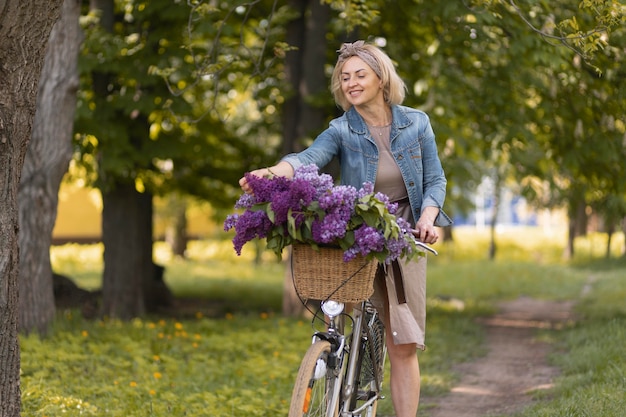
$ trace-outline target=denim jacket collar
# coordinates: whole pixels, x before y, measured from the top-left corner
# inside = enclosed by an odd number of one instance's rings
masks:
[[[411,120],[400,107],[395,105],[391,106],[392,118],[391,138],[397,137],[397,129],[402,129],[407,127],[412,124]],[[350,129],[355,133],[363,135],[368,134],[369,131],[367,125],[362,117],[353,106],[346,112],[346,116]]]

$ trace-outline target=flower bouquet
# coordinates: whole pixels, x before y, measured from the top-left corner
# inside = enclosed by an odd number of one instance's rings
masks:
[[[309,165],[296,169],[293,180],[276,176],[261,178],[247,174],[246,178],[253,192],[240,197],[235,207],[245,211],[227,216],[224,227],[226,231],[234,228],[236,233],[233,242],[236,252],[240,254],[244,244],[255,238],[265,238],[267,247],[272,250],[280,257],[284,248],[293,244],[292,261],[292,274],[296,291],[301,298],[324,300],[331,298],[344,302],[358,302],[371,296],[378,263],[389,263],[400,258],[410,259],[417,255],[424,255],[411,233],[410,223],[395,215],[398,206],[382,193],[374,193],[372,184],[366,183],[359,191],[350,186],[334,185],[332,177],[326,174],[319,174],[316,165]]]
[[[321,247],[337,247],[343,249],[343,261],[348,262],[360,255],[366,259],[388,264],[397,259],[408,259],[423,255],[423,251],[417,245],[408,221],[395,215],[398,206],[382,193],[374,193],[372,184],[366,183],[358,190],[351,186],[335,185],[330,175],[318,173],[316,165],[307,165],[296,170],[293,179],[275,176],[261,178],[246,173],[246,179],[253,192],[241,196],[235,205],[235,209],[243,209],[243,213],[236,213],[228,216],[224,225],[225,231],[235,228],[234,247],[239,256],[244,244],[256,238],[265,238],[267,248],[272,250],[280,257],[284,248],[295,243],[301,243],[317,249]]]

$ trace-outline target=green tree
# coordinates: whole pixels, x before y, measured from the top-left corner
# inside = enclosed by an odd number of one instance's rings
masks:
[[[589,182],[595,196],[624,195],[618,184],[623,184],[623,169],[614,161],[623,157],[623,124],[619,121],[624,107],[622,78],[618,70],[623,64],[623,31],[616,30],[611,35],[611,44],[593,54],[593,66],[586,63],[583,55],[545,41],[527,21],[515,18],[521,11],[498,3],[490,5],[489,11],[473,10],[454,4],[419,6],[410,11],[405,3],[396,3],[381,18],[376,32],[384,38],[393,56],[408,57],[397,62],[415,96],[408,98],[430,113],[440,142],[451,189],[452,207],[459,203],[457,194],[468,195],[480,177],[490,172],[505,183],[512,184],[538,205],[569,205],[580,209],[570,210],[573,221],[577,210],[584,210],[591,198],[581,185]],[[551,2],[550,9],[560,17],[576,13],[575,5]],[[405,21],[404,42],[394,36],[395,23],[401,16],[413,16]],[[583,124],[586,128],[582,142],[588,141],[588,146],[576,146],[575,134]],[[593,27],[594,17],[581,14],[577,20],[582,26]],[[531,8],[534,16],[547,16],[547,10]],[[597,142],[603,150],[589,153],[591,142]],[[580,119],[585,113],[588,120]],[[560,159],[567,153],[567,160]]]
[[[149,223],[152,194],[177,189],[210,199],[215,205],[231,204],[238,195],[237,180],[243,171],[272,161],[282,140],[281,153],[301,149],[337,112],[327,91],[326,67],[340,43],[360,37],[376,37],[396,60],[413,96],[406,103],[429,111],[436,127],[451,187],[449,203],[459,212],[469,205],[464,199],[485,173],[509,167],[497,174],[505,182],[519,175],[517,168],[537,155],[533,129],[543,124],[526,102],[543,98],[542,86],[525,85],[537,62],[548,60],[558,67],[572,49],[555,47],[538,34],[530,15],[546,23],[548,14],[557,11],[558,23],[544,30],[563,30],[552,40],[567,37],[574,21],[566,2],[524,9],[511,2],[475,3],[471,9],[460,3],[431,4],[400,1],[384,5],[377,1],[323,1],[331,7],[323,9],[317,1],[293,0],[283,7],[276,1],[236,2],[218,7],[212,2],[198,1],[187,5],[158,1],[145,3],[102,1],[111,11],[101,17],[108,31],[95,24],[87,34],[85,67],[91,73],[90,86],[81,97],[79,131],[83,132],[81,160],[92,166],[105,200],[105,242],[110,270],[105,273],[105,283],[117,276],[121,286],[104,295],[110,299],[133,281],[125,274],[144,277],[128,293],[139,309],[119,315],[140,315],[150,276],[151,227]],[[598,20],[596,16],[571,39],[574,43],[584,38],[596,46],[607,43],[601,36],[616,24],[614,20]],[[130,229],[144,224],[133,250],[128,250]],[[137,209],[121,205],[135,194]],[[575,12],[582,16],[592,7],[584,2]],[[121,258],[135,252],[144,253],[132,262]],[[598,49],[589,48],[579,56],[593,56]],[[397,21],[407,22],[399,31]]]
[[[273,9],[261,6],[255,8],[233,5],[223,10],[205,4],[199,7],[163,0],[147,3],[103,0],[92,2],[86,29],[87,34],[81,66],[84,75],[78,110],[77,131],[81,134],[79,160],[84,171],[103,192],[103,239],[105,247],[105,268],[103,276],[103,314],[129,319],[155,307],[151,290],[154,271],[152,256],[152,195],[175,190],[209,199],[216,205],[231,204],[238,194],[237,181],[245,170],[264,162],[276,133],[272,120],[277,98],[276,74],[268,71],[275,51],[264,46],[273,29],[265,20]]]

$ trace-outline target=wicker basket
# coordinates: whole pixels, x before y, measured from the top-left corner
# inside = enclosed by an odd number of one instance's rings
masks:
[[[331,299],[346,303],[354,303],[362,301],[370,297],[373,292],[373,284],[378,264],[376,260],[368,261],[360,256],[349,262],[343,262],[343,249],[322,247],[317,250],[306,244],[294,244],[292,254],[292,268],[294,283],[296,291],[302,299],[324,300]]]

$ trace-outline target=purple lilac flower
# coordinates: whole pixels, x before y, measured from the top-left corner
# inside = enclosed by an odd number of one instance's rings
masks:
[[[396,222],[400,228],[402,232],[402,234],[407,234],[411,233],[412,226],[411,225],[409,221],[404,218],[400,217],[396,217]]]
[[[355,259],[358,254],[359,254],[359,250],[355,247],[354,246],[343,252],[343,261],[345,262],[349,262],[354,259]]]
[[[397,259],[401,257],[404,251],[410,252],[411,248],[406,241],[402,236],[398,239],[389,239],[386,243],[386,247],[389,252],[385,261],[388,264]]]
[[[364,197],[369,194],[372,194],[374,190],[374,185],[371,183],[367,182],[365,183],[364,183],[361,189],[359,189],[358,193],[358,197],[359,199]]]
[[[298,219],[302,217],[300,213],[305,210],[308,205],[314,200],[316,193],[315,188],[308,182],[299,179],[291,181],[291,185],[288,190],[276,193],[272,198],[271,203],[271,207],[275,215],[275,223],[279,224],[287,222],[290,209],[294,217]]]
[[[345,235],[345,230],[354,212],[355,201],[357,192],[355,188],[350,186],[338,186],[320,196],[319,201],[320,208],[327,212],[326,217],[331,219],[326,224],[331,224],[330,222],[336,225],[336,228],[340,226],[345,228],[341,236]],[[339,229],[333,234],[338,235]]]
[[[246,173],[245,177],[249,185],[252,190],[257,203],[271,201],[273,195],[279,192],[286,191],[289,189],[291,181],[285,177],[272,177],[274,178],[259,177]]]
[[[374,196],[377,199],[385,204],[385,206],[389,206],[387,205],[391,202],[390,201],[389,197],[385,194],[380,192],[376,192]]]
[[[390,213],[395,215],[397,211],[398,207],[398,203],[396,202],[391,202],[389,198],[386,194],[379,192],[378,192],[373,196],[377,199],[382,202]]]
[[[310,232],[314,241],[323,244],[332,244],[343,240],[352,222],[357,200],[367,197],[370,204],[383,204],[392,215],[397,212],[398,204],[390,202],[388,197],[381,193],[374,194],[373,184],[365,183],[359,191],[350,186],[335,186],[332,177],[326,174],[319,174],[317,166],[307,165],[296,169],[292,180],[283,177],[261,178],[245,174],[253,193],[243,194],[236,203],[235,208],[244,210],[243,214],[233,214],[228,216],[224,224],[224,230],[236,229],[236,236],[232,239],[235,249],[239,255],[244,244],[253,239],[266,237],[271,233],[287,234],[285,224],[290,221],[290,215],[298,228],[308,219],[312,224]],[[396,218],[400,234],[398,238],[385,240],[383,233],[374,227],[362,224],[353,230],[355,242],[353,246],[344,251],[344,261],[350,261],[358,255],[366,256],[371,253],[386,254],[386,264],[412,251],[407,235],[411,233],[411,224],[403,218]],[[270,220],[267,213],[270,208],[273,213],[274,225]],[[275,249],[279,255],[282,248]]]
[[[271,201],[271,208],[274,212],[274,220],[275,224],[285,223],[287,220],[289,210],[291,207],[290,195],[289,191],[284,191],[280,192],[277,192],[273,197]]]
[[[233,228],[234,228],[240,215],[237,213],[229,215],[228,215],[224,223],[224,231],[228,231]]]
[[[353,186],[342,185],[333,187],[330,191],[319,196],[319,200],[320,208],[327,210],[331,210],[336,207],[343,207],[352,213],[357,195],[357,191]]]
[[[326,174],[318,174],[318,167],[313,164],[305,165],[295,170],[294,177],[295,180],[302,180],[307,182],[311,184],[313,188],[317,190],[317,197],[327,190],[331,189],[334,185],[333,179],[330,175]]]
[[[353,212],[357,190],[350,186],[336,186],[320,195],[318,199],[319,207],[326,213],[322,219],[316,219],[313,224],[312,229],[313,238],[315,242],[328,244],[343,238],[345,235]]]
[[[246,209],[251,208],[254,204],[258,203],[256,198],[253,194],[243,193],[235,204],[235,209]]]
[[[398,238],[392,238],[387,240],[386,244],[386,248],[388,252],[385,263],[389,263],[392,261],[402,257],[403,255],[412,253],[412,248],[408,239],[411,239],[412,234],[411,231],[411,223],[402,217],[397,217],[396,220],[399,230],[399,234]]]
[[[234,227],[236,232],[233,242],[234,248],[238,255],[241,255],[241,251],[244,244],[256,238],[262,238],[266,237],[272,226],[265,212],[261,211],[245,211],[244,213],[237,217]],[[232,219],[230,223],[232,225]]]
[[[323,220],[314,222],[313,233],[314,240],[319,243],[328,244],[344,237],[346,233],[349,216],[347,219],[332,213],[326,215]]]
[[[374,228],[364,224],[356,230],[354,234],[355,238],[355,246],[358,248],[361,255],[365,256],[371,252],[379,252],[383,250],[385,245],[385,239],[381,232]]]
[[[290,189],[291,193],[292,205],[295,208],[298,203],[304,206],[308,206],[317,196],[317,191],[314,184],[300,178],[294,178]]]

